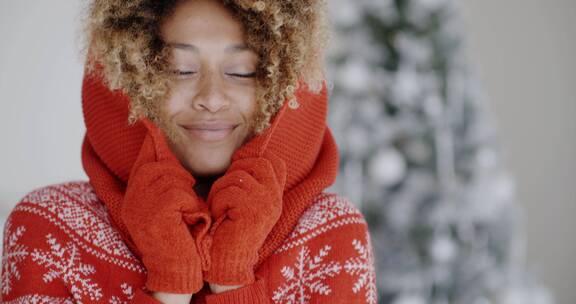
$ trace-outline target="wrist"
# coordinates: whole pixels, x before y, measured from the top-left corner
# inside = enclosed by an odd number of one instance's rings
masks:
[[[217,284],[209,283],[209,286],[212,293],[217,294],[232,290],[234,290],[242,287],[245,285],[221,285]]]
[[[189,304],[192,298],[193,294],[179,294],[173,293],[157,292],[153,292],[151,296],[156,299],[166,304]]]

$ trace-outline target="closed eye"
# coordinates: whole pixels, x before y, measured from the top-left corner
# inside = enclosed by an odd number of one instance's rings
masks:
[[[178,75],[191,75],[197,73],[194,71],[186,71],[176,70],[172,72]]]
[[[249,78],[255,77],[256,73],[254,71],[253,73],[245,74],[231,73],[227,73],[227,75],[234,76],[234,77]]]
[[[255,77],[256,73],[257,72],[253,72],[251,73],[246,74],[234,73],[226,73],[226,75],[233,76],[233,77],[250,78]],[[186,76],[195,74],[198,72],[192,71],[188,71],[174,70],[173,73],[179,76]]]

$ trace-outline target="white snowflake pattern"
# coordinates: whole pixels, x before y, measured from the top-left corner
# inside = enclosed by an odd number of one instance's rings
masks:
[[[299,220],[298,225],[291,236],[294,237],[298,235],[301,235],[331,221],[347,216],[357,215],[359,212],[356,207],[351,204],[345,197],[341,197],[337,195],[329,193],[321,193],[316,199],[317,202],[308,209]]]
[[[57,278],[61,278],[63,282],[70,286],[70,290],[78,304],[84,296],[88,296],[93,301],[102,298],[102,291],[98,285],[91,280],[88,276],[95,273],[95,268],[91,265],[81,263],[79,249],[71,242],[64,247],[49,233],[46,237],[52,252],[45,252],[36,248],[32,254],[32,260],[41,266],[45,266],[49,271],[43,275],[43,280],[47,283],[52,281]]]
[[[46,296],[46,295],[33,294],[31,295],[26,295],[10,301],[2,302],[5,304],[75,304],[72,298],[62,298]]]
[[[365,219],[356,206],[355,206],[346,198],[333,193],[323,192],[315,198],[315,202],[300,218],[297,225],[288,238],[284,242],[274,253],[278,254],[300,246],[322,234],[339,227],[354,224],[365,225]]]
[[[341,272],[342,266],[336,261],[325,262],[324,260],[329,254],[332,246],[326,245],[315,256],[311,256],[309,248],[304,245],[299,252],[294,267],[285,266],[280,270],[286,282],[275,291],[272,298],[275,303],[287,303],[291,304],[300,303],[308,303],[312,294],[329,295],[332,291],[330,287],[325,282],[328,277],[333,277]]]
[[[109,254],[113,258],[119,257],[129,259],[133,261],[136,259],[122,240],[121,235],[112,227],[111,220],[103,203],[99,201],[92,188],[87,182],[70,182],[61,184],[53,185],[38,189],[26,195],[22,200],[21,208],[25,206],[35,206],[47,211],[56,218],[64,223],[76,234],[96,247]]]
[[[359,277],[352,287],[352,292],[357,293],[364,289],[365,291],[366,303],[375,304],[376,302],[376,291],[374,267],[374,259],[369,235],[366,233],[366,243],[364,244],[360,241],[356,239],[352,240],[352,244],[359,255],[351,258],[346,261],[344,265],[344,268],[347,274]]]
[[[125,299],[121,299],[117,296],[113,296],[108,303],[113,304],[127,304],[134,296],[134,292],[132,286],[126,283],[123,283],[120,287],[124,296],[122,297]]]
[[[2,289],[2,294],[6,295],[9,294],[12,289],[13,279],[20,280],[21,278],[20,272],[17,265],[24,260],[29,255],[28,248],[22,244],[18,244],[18,241],[27,229],[23,226],[19,226],[12,232],[12,223],[9,218],[5,225],[3,244],[2,271],[1,281]]]

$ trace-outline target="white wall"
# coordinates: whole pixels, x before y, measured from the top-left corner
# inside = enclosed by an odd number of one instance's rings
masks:
[[[491,106],[497,117],[500,130],[499,136],[505,147],[508,165],[517,179],[518,199],[527,213],[528,261],[553,292],[559,304],[576,303],[576,68],[576,0],[509,0],[505,1],[463,0],[470,46],[470,57],[476,62],[484,81],[484,86],[491,101]]]
[[[1,140],[0,155],[0,213],[4,214],[26,193],[34,188],[74,179],[86,179],[81,166],[80,157],[80,146],[84,130],[80,100],[83,61],[80,55],[79,22],[80,1],[64,0],[55,1],[24,0],[20,1],[0,1],[0,136]]]
[[[526,207],[529,261],[554,292],[559,303],[576,303],[576,219],[576,143],[576,58],[576,0],[511,0],[505,1],[463,0],[470,35],[471,56],[479,65],[492,106],[499,120],[500,136],[506,147],[509,168],[517,175],[519,201]],[[58,1],[0,1],[0,139],[0,215],[5,215],[23,195],[34,188],[70,180],[85,179],[80,160],[80,145],[84,131],[80,101],[82,65],[78,35],[80,6],[83,1],[62,0]]]

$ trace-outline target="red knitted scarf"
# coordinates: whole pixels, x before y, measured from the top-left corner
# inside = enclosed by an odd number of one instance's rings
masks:
[[[270,127],[261,134],[252,138],[240,148],[247,155],[260,156],[266,148],[279,156],[287,163],[287,181],[283,196],[283,208],[281,216],[260,250],[258,265],[277,249],[282,242],[294,228],[302,214],[312,202],[314,197],[335,182],[339,161],[337,147],[330,130],[326,125],[327,105],[326,84],[318,95],[301,88],[295,93],[300,106],[296,109],[288,108],[288,102],[284,102],[282,108],[272,119]],[[106,206],[114,226],[118,229],[129,248],[139,257],[140,253],[132,241],[119,215],[131,169],[138,157],[150,158],[155,155],[140,155],[155,153],[149,149],[145,149],[143,143],[148,131],[144,123],[140,121],[133,125],[128,126],[129,99],[119,91],[112,91],[107,88],[99,77],[85,73],[82,88],[83,111],[86,129],[82,150],[82,160],[84,169],[98,197]]]

